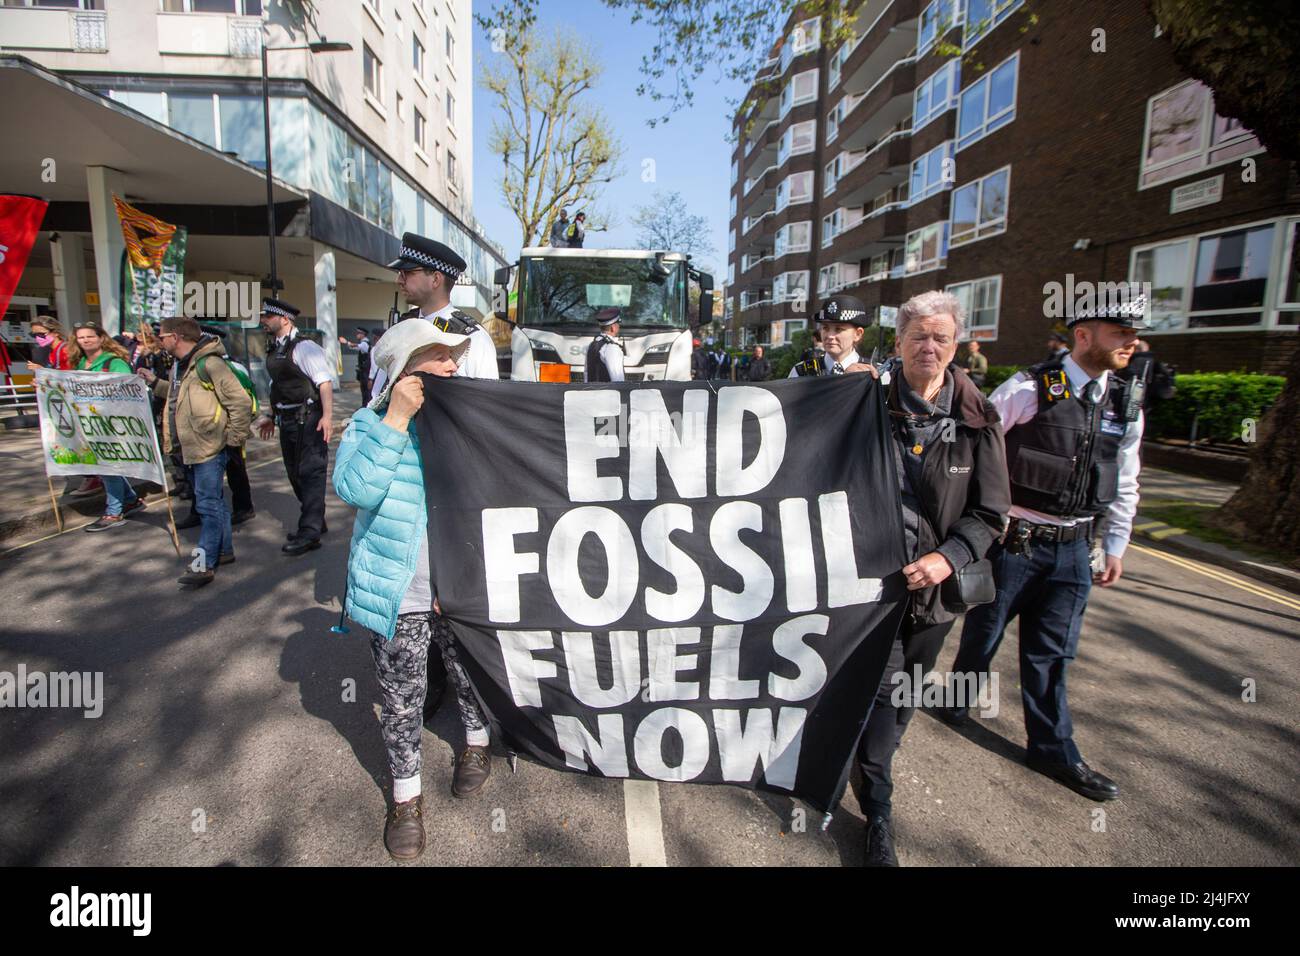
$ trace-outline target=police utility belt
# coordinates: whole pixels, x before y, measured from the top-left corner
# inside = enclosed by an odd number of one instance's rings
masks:
[[[278,404],[274,406],[274,412],[278,423],[282,424],[288,422],[303,424],[310,413],[312,407],[318,404],[314,399],[308,399],[302,403],[286,404]]]
[[[1091,518],[1080,519],[1076,524],[1066,526],[1035,523],[1011,517],[1005,537],[1005,547],[1011,554],[1023,553],[1023,549],[1032,541],[1039,541],[1059,543],[1070,543],[1083,538],[1091,538],[1095,519]]]

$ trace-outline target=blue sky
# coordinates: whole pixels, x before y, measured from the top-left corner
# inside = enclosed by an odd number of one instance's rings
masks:
[[[617,217],[613,230],[589,235],[588,247],[634,247],[634,230],[630,221],[636,207],[650,203],[655,191],[680,192],[689,213],[708,217],[715,253],[708,259],[720,284],[725,280],[728,235],[731,143],[727,142],[731,109],[727,102],[743,95],[741,84],[727,80],[718,69],[709,68],[695,85],[695,104],[672,115],[669,122],[650,129],[645,120],[661,115],[663,106],[636,94],[642,56],[653,48],[655,31],[643,23],[632,26],[629,13],[610,10],[596,0],[545,0],[540,5],[539,28],[546,32],[558,25],[581,31],[605,69],[597,87],[585,95],[588,102],[602,109],[625,149],[621,175],[605,186],[599,204]],[[476,86],[474,93],[474,211],[491,238],[505,246],[508,258],[518,253],[519,226],[500,198],[500,162],[487,148],[496,98],[476,85],[480,61],[493,56],[489,38],[475,27],[474,48]],[[642,182],[642,163],[645,158],[654,159],[655,183]]]

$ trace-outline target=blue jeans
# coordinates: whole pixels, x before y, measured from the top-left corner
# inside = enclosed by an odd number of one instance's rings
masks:
[[[1029,757],[1077,764],[1082,758],[1073,740],[1073,728],[1067,700],[1066,668],[1076,655],[1082,621],[1092,583],[1088,541],[1084,538],[1064,544],[1034,540],[1024,555],[1008,554],[1001,544],[995,544],[989,554],[998,591],[995,602],[968,610],[953,671],[987,673],[1008,622],[1019,616],[1020,676]]]
[[[106,505],[104,514],[110,516],[120,516],[125,506],[135,501],[138,496],[126,478],[119,476],[107,476],[100,476],[105,490]]]
[[[215,570],[220,556],[233,554],[233,542],[231,525],[231,515],[224,498],[224,479],[227,461],[227,454],[223,448],[215,457],[204,462],[187,467],[194,492],[195,509],[201,520],[199,546],[203,551],[204,561],[208,569]]]

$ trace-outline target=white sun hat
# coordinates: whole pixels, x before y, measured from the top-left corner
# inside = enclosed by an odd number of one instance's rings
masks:
[[[440,344],[448,347],[457,366],[461,364],[470,346],[470,336],[443,331],[427,320],[415,318],[402,321],[388,329],[382,336],[372,352],[372,362],[386,374],[384,387],[371,401],[368,407],[378,409],[387,403],[393,385],[415,353],[431,346]]]

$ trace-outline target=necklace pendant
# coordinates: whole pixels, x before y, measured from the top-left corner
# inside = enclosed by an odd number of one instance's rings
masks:
[[[913,445],[911,450],[913,454],[917,455],[921,454],[923,449],[923,445],[919,442]]]

